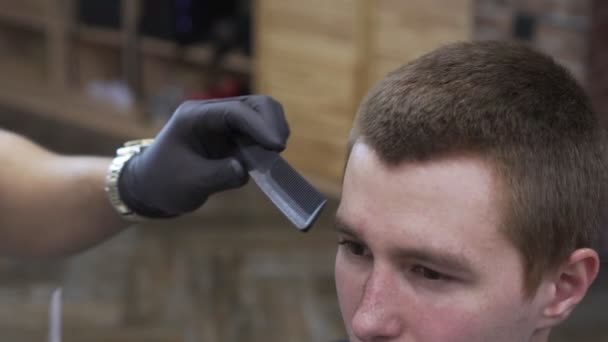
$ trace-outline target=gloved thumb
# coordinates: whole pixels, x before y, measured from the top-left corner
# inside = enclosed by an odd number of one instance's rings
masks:
[[[233,157],[214,160],[207,160],[205,166],[214,171],[210,173],[204,171],[204,176],[202,182],[205,182],[206,189],[209,194],[225,190],[238,188],[243,186],[248,182],[249,177],[245,167],[241,161]]]

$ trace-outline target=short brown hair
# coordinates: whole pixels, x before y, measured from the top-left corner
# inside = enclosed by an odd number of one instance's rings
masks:
[[[441,47],[393,71],[372,88],[360,106],[351,135],[351,144],[361,138],[388,164],[396,164],[404,161],[432,159],[452,154],[471,153],[488,160],[498,173],[505,188],[502,231],[521,253],[524,267],[525,290],[528,295],[533,295],[547,270],[555,268],[577,248],[597,246],[606,195],[606,161],[604,133],[585,93],[570,74],[551,58],[520,43],[486,41],[455,43]]]

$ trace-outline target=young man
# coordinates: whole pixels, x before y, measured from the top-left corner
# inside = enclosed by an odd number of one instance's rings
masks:
[[[547,341],[551,329],[565,320],[580,301],[598,273],[599,259],[595,250],[606,194],[606,161],[604,135],[584,93],[567,71],[549,58],[525,46],[503,42],[456,43],[435,50],[390,73],[373,88],[361,105],[355,122],[344,178],[342,199],[336,217],[339,240],[335,273],[341,310],[351,342],[360,341],[464,342],[485,341]]]

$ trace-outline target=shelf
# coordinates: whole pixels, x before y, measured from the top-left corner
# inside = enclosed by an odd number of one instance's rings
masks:
[[[97,44],[110,47],[119,48],[121,45],[121,35],[119,31],[89,26],[79,26],[76,30],[75,34],[81,42],[85,42],[90,43]]]
[[[215,49],[208,44],[201,44],[188,47],[184,49],[183,54],[179,53],[177,44],[166,40],[150,37],[142,37],[140,44],[140,49],[145,56],[150,56],[171,59],[177,59],[182,58],[185,62],[203,66],[210,66],[214,55]],[[122,45],[122,35],[120,31],[106,28],[81,25],[75,30],[74,34],[80,41],[119,49]],[[15,10],[8,8],[4,8],[0,7],[0,21],[37,31],[44,31],[47,26],[46,18],[42,15],[38,15]],[[250,58],[240,53],[232,52],[226,55],[220,63],[219,67],[228,71],[243,74],[250,74],[252,69]]]
[[[43,14],[38,14],[25,11],[12,9],[8,6],[0,6],[0,20],[9,24],[13,25],[17,25],[28,29],[38,31],[44,31],[47,25],[46,19]]]
[[[175,60],[180,59],[188,63],[204,66],[210,66],[214,57],[215,48],[208,44],[202,44],[190,46],[183,49],[183,52],[179,52],[177,44],[167,40],[150,37],[142,37],[140,41],[140,51],[145,56],[156,57]],[[74,32],[80,41],[119,49],[122,45],[122,33],[119,31],[105,28],[86,26],[81,26]],[[250,58],[240,53],[232,52],[225,55],[219,65],[220,68],[233,72],[243,74],[250,74],[252,68]]]
[[[137,120],[141,116],[137,110],[127,111],[122,111],[98,100],[92,99],[86,95],[75,90],[61,90],[53,86],[44,78],[27,71],[29,67],[24,63],[0,60],[0,72],[3,76],[0,80],[0,103],[4,106],[11,107],[29,113],[53,119],[108,135],[126,139],[148,137],[154,136],[161,127],[144,123]]]
[[[144,55],[156,56],[171,59],[175,59],[179,57],[178,49],[178,45],[172,42],[156,38],[148,37],[144,37],[141,42],[141,50]],[[215,48],[208,44],[192,45],[184,49],[183,54],[183,59],[187,62],[204,66],[210,66],[215,53]],[[222,69],[243,74],[249,74],[251,70],[250,58],[241,54],[232,52],[223,57],[219,65]]]

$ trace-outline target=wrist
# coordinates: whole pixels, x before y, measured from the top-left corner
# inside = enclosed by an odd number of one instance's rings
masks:
[[[146,147],[152,144],[153,139],[142,139],[144,140],[129,141],[122,147],[117,150],[117,154],[110,165],[106,179],[106,192],[109,200],[114,208],[125,220],[133,222],[139,222],[154,218],[167,218],[176,216],[178,215],[168,214],[158,210],[150,208],[143,204],[129,189],[129,184],[134,183],[128,180],[133,178],[132,172],[129,170],[132,163]]]
[[[129,159],[125,164],[121,173],[118,178],[117,189],[122,202],[130,209],[130,211],[139,216],[146,218],[155,219],[170,218],[178,216],[180,214],[166,212],[160,209],[154,208],[148,205],[141,200],[133,193],[132,189],[135,182],[135,173],[133,169],[137,162],[138,155],[136,155]]]

